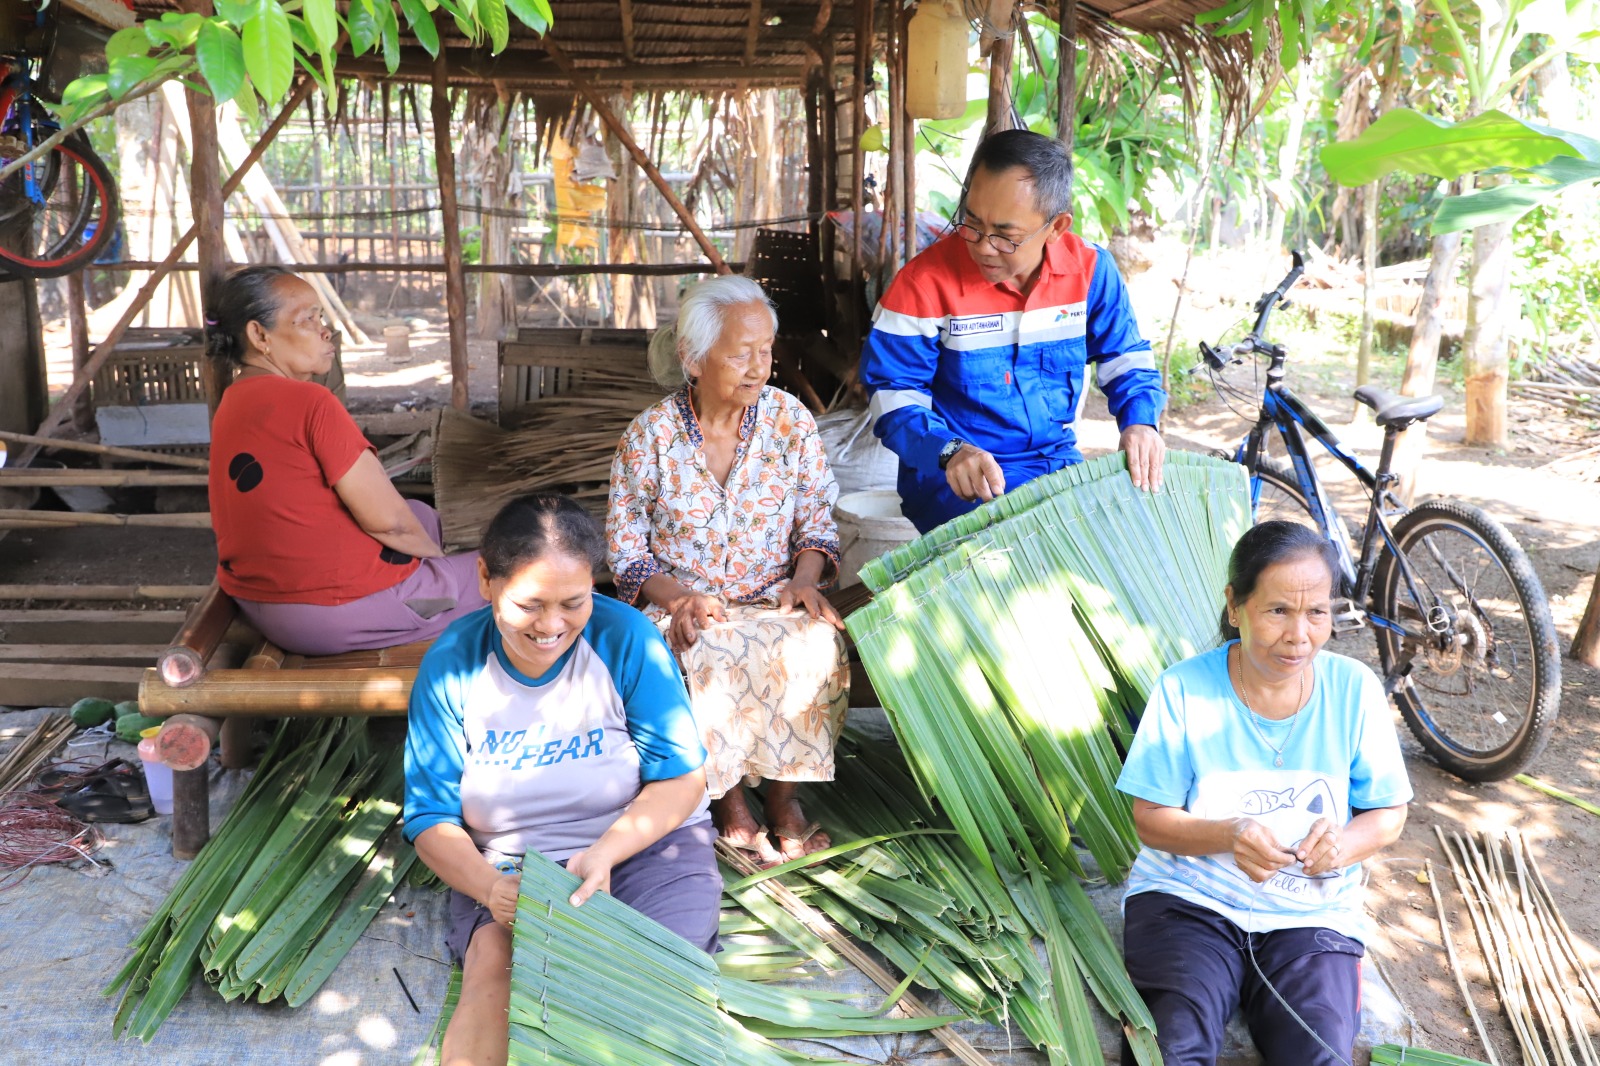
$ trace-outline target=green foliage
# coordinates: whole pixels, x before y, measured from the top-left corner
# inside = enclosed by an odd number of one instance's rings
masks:
[[[1428,174],[1447,179],[1494,167],[1529,168],[1549,162],[1559,156],[1578,156],[1600,161],[1600,144],[1580,134],[1534,124],[1498,111],[1488,111],[1458,123],[1433,117],[1408,108],[1397,108],[1384,114],[1355,139],[1326,146],[1320,156],[1328,174],[1343,185],[1363,186],[1396,169],[1412,174]]]
[[[390,73],[398,69],[402,28],[411,33],[431,55],[436,55],[440,44],[433,12],[442,7],[470,39],[498,53],[508,46],[512,16],[539,35],[547,32],[553,20],[548,0],[353,0],[342,20],[333,0],[216,0],[214,17],[172,11],[119,31],[106,42],[107,72],[77,79],[63,91],[61,114],[64,123],[78,125],[113,103],[150,89],[171,77],[182,77],[220,101],[232,100],[252,114],[260,101],[275,103],[288,92],[298,65],[328,90],[335,74],[338,56],[334,49],[342,29],[348,34],[350,51],[357,56],[379,48]]]

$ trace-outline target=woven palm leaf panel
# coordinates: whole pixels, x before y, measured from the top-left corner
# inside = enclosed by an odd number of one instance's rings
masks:
[[[1169,452],[1162,492],[1150,495],[1133,489],[1121,453],[1071,467],[1021,487],[866,565],[861,576],[876,598],[848,619],[849,629],[924,794],[939,802],[969,847],[1009,880],[1033,871],[1085,873],[1068,833],[1074,832],[1107,878],[1124,879],[1137,848],[1129,804],[1114,786],[1134,723],[1157,676],[1167,665],[1215,645],[1228,553],[1250,521],[1247,481],[1241,466],[1204,456]]]

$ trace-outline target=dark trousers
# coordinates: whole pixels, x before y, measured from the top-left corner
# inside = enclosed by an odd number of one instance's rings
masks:
[[[1155,1018],[1158,1041],[1166,1066],[1213,1066],[1222,1046],[1225,1026],[1238,1008],[1264,1061],[1271,1066],[1343,1066],[1350,1061],[1359,1025],[1361,944],[1327,928],[1304,928],[1249,934],[1220,914],[1165,893],[1147,891],[1126,898],[1124,947],[1128,973]],[[1340,1057],[1331,1056],[1284,1008],[1251,965],[1250,946],[1261,971],[1293,1009]],[[1134,1058],[1124,1042],[1122,1066],[1133,1066]]]

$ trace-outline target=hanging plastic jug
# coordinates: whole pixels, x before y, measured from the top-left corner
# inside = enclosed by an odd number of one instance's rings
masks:
[[[959,5],[952,0],[922,0],[908,24],[906,106],[909,117],[927,119],[947,119],[962,116],[967,106],[966,84],[969,65],[968,59],[969,25]]]

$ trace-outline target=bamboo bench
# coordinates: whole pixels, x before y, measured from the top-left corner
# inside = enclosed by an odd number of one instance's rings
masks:
[[[285,717],[404,716],[420,663],[432,640],[319,658],[285,653],[239,619],[235,602],[214,584],[186,615],[183,625],[153,666],[144,670],[139,686],[139,706],[143,714],[167,719],[156,741],[162,760],[174,768],[173,856],[192,859],[209,839],[209,798],[207,768],[213,742],[220,741],[222,767],[241,770],[252,764],[249,740],[256,719]],[[877,706],[877,698],[852,648],[850,706]],[[832,597],[840,613],[847,613],[868,600],[864,587],[853,586]]]

